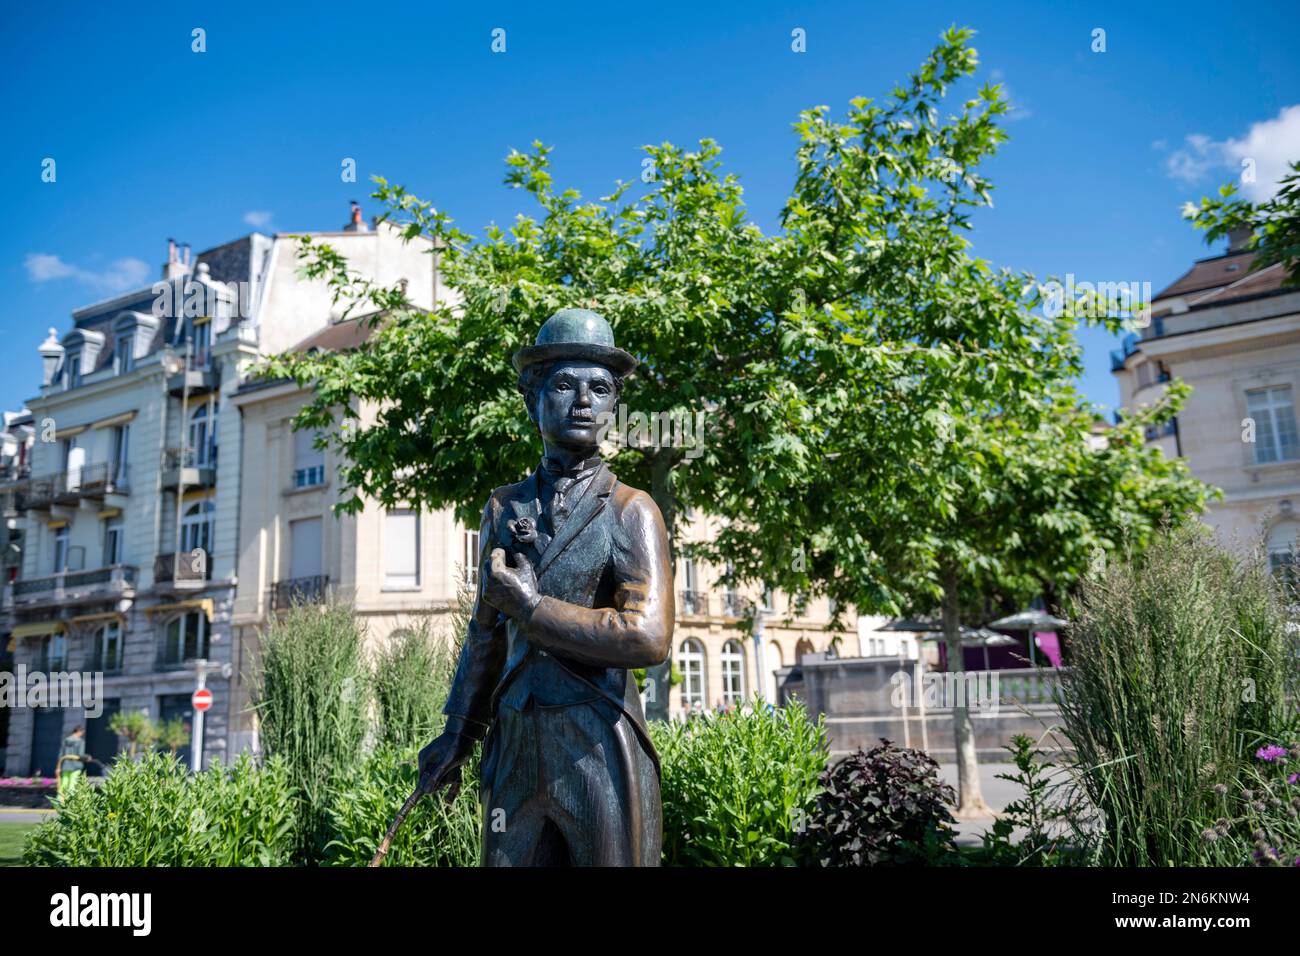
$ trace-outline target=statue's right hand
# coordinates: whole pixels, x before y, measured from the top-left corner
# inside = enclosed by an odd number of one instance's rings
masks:
[[[418,761],[420,785],[424,793],[432,793],[444,786],[453,785],[453,791],[458,788],[461,766],[468,758],[472,751],[474,742],[459,734],[442,733],[420,751]]]

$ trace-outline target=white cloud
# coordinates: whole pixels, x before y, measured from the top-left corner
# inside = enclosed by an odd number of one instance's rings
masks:
[[[246,224],[259,229],[269,226],[272,220],[272,213],[268,211],[253,210],[245,213],[242,221]]]
[[[1284,107],[1275,118],[1252,124],[1242,137],[1216,141],[1203,134],[1192,134],[1186,137],[1185,146],[1172,153],[1166,161],[1167,172],[1173,178],[1191,185],[1201,182],[1210,174],[1231,170],[1236,174],[1243,195],[1254,203],[1266,200],[1276,192],[1278,182],[1288,170],[1288,163],[1300,159],[1300,104]],[[1253,161],[1254,181],[1245,181],[1240,178],[1247,160]]]
[[[149,265],[138,259],[129,257],[116,260],[105,269],[99,272],[84,269],[63,261],[59,256],[43,253],[29,253],[24,260],[30,281],[38,283],[70,278],[99,290],[114,292],[141,286],[149,273]]]
[[[1011,87],[1004,80],[1004,72],[1000,69],[995,69],[991,71],[990,77],[993,82],[1002,86],[1002,91],[1008,102],[1009,110],[1004,116],[1005,121],[1010,122],[1032,117],[1032,113],[1015,94]]]

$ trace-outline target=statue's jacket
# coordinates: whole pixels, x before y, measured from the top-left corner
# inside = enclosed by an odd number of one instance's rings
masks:
[[[609,712],[623,714],[637,739],[620,741],[624,747],[639,746],[659,770],[631,669],[660,665],[670,652],[675,612],[669,542],[660,511],[648,494],[621,484],[602,461],[569,515],[554,532],[540,505],[540,482],[536,470],[523,482],[495,489],[484,510],[480,533],[479,590],[446,706],[449,728],[482,737],[502,706],[524,713],[534,706],[553,708],[605,701]],[[522,554],[535,568],[541,599],[525,621],[512,620],[482,600],[482,588],[494,548],[504,548],[513,567]],[[490,737],[482,765],[485,784],[492,775]],[[624,753],[624,773],[634,774]]]

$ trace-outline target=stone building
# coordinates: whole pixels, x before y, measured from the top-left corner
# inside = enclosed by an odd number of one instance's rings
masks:
[[[1112,358],[1112,369],[1119,382],[1122,406],[1133,408],[1157,398],[1174,375],[1194,388],[1186,407],[1169,427],[1147,437],[1169,455],[1186,457],[1195,476],[1223,490],[1223,498],[1211,504],[1206,519],[1231,546],[1246,547],[1263,537],[1276,568],[1290,564],[1300,525],[1300,442],[1296,421],[1296,397],[1300,392],[1300,286],[1282,284],[1287,275],[1282,264],[1251,271],[1254,254],[1244,249],[1245,235],[1238,233],[1223,254],[1203,259],[1152,299],[1150,325],[1126,339]]]
[[[249,669],[232,623],[240,572],[238,554],[242,474],[269,454],[264,446],[248,445],[231,397],[262,357],[289,348],[342,313],[326,285],[299,279],[295,236],[251,234],[194,256],[171,241],[160,282],[78,309],[66,334],[53,329],[40,350],[43,368],[39,394],[28,402],[35,425],[29,476],[22,484],[18,514],[25,538],[21,574],[5,585],[2,612],[16,671],[103,675],[103,713],[88,720],[82,708],[70,706],[18,707],[8,715],[8,772],[51,772],[62,739],[77,723],[87,724],[87,752],[106,760],[119,746],[108,725],[116,711],[139,710],[161,720],[190,718],[197,660],[211,662],[207,682],[215,697],[205,721],[205,762],[251,745],[247,716],[239,710]],[[412,300],[426,307],[434,300],[433,269],[425,240],[406,245],[389,225],[369,230],[355,210],[352,222],[340,232],[312,233],[346,254],[354,270],[381,283],[407,279]]]
[[[350,602],[374,641],[429,615],[437,629],[472,578],[477,531],[458,524],[450,511],[386,510],[369,501],[358,515],[336,517],[337,462],[289,423],[310,394],[294,384],[256,376],[255,367],[267,356],[293,349],[337,349],[363,346],[369,328],[321,283],[297,275],[299,242],[295,235],[254,233],[195,255],[171,242],[160,282],[75,310],[72,327],[61,335],[54,328],[41,346],[41,384],[25,424],[31,453],[1,484],[13,535],[21,542],[0,605],[1,669],[102,677],[103,714],[91,718],[77,706],[17,707],[6,713],[7,772],[51,772],[63,737],[79,722],[87,725],[87,752],[108,761],[120,746],[108,723],[119,711],[144,711],[154,718],[189,720],[200,660],[215,700],[205,718],[203,764],[257,747],[257,723],[249,706],[260,632],[291,602],[333,596]],[[669,712],[734,703],[758,691],[775,700],[774,673],[809,651],[856,653],[855,617],[844,615],[844,630],[831,632],[825,601],[802,607],[774,594],[762,641],[755,643],[737,629],[745,598],[763,602],[759,594],[731,595],[716,586],[716,572],[683,560],[678,566],[678,626],[673,656],[685,680],[670,692]],[[422,237],[407,245],[390,225],[366,226],[357,210],[341,231],[310,233],[340,251],[353,271],[385,287],[404,280],[412,303],[423,309],[455,293],[440,286],[431,243]]]

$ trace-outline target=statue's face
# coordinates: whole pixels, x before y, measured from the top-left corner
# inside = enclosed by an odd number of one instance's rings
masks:
[[[557,364],[551,371],[537,397],[536,420],[543,440],[551,444],[569,448],[587,449],[596,447],[601,424],[613,411],[619,395],[612,372],[599,364],[575,362]]]

